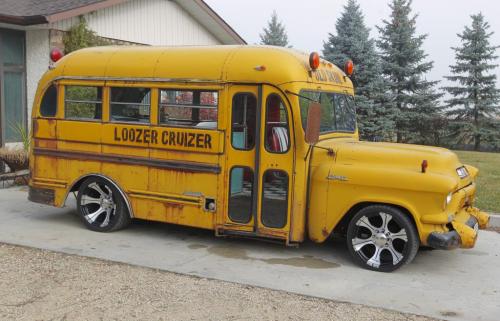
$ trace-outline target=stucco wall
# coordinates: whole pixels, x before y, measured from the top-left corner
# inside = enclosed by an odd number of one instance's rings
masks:
[[[48,69],[50,59],[49,56],[50,51],[49,46],[49,30],[28,30],[26,33],[26,53],[27,91],[27,97],[28,121],[30,121],[33,102],[39,80]]]

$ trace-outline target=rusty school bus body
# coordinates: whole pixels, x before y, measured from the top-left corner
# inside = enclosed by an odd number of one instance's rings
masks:
[[[473,245],[477,235],[474,224],[485,227],[488,217],[472,207],[475,191],[474,178],[478,170],[462,165],[454,154],[444,149],[416,146],[359,142],[352,105],[354,92],[351,80],[339,69],[322,59],[316,71],[311,69],[308,56],[288,49],[269,47],[219,46],[167,48],[141,47],[104,47],[80,50],[61,59],[40,81],[33,109],[33,132],[30,162],[30,200],[63,207],[70,192],[78,192],[78,209],[84,223],[94,230],[105,231],[123,227],[132,218],[165,222],[213,230],[219,235],[237,235],[275,239],[290,244],[302,242],[307,236],[315,242],[323,242],[335,230],[352,234],[372,214],[361,215],[358,224],[350,223],[362,211],[386,212],[387,221],[397,222],[408,235],[398,238],[412,244],[399,247],[401,259],[384,264],[380,258],[375,264],[368,259],[377,255],[377,250],[364,260],[359,254],[361,265],[377,270],[391,270],[412,259],[414,248],[421,244],[442,248]],[[313,146],[305,141],[308,101],[322,102],[325,111],[333,111],[334,116],[323,113],[320,140]],[[384,235],[375,230],[379,224],[372,222],[365,226],[372,232],[370,244],[378,249],[388,245]],[[429,162],[429,171],[423,175],[419,164],[424,159]],[[461,167],[468,175],[462,179],[456,172]]]

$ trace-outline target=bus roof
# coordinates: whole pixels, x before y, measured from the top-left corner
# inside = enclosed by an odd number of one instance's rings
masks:
[[[146,79],[161,80],[177,80],[201,82],[228,82],[267,83],[278,85],[290,82],[308,82],[321,83],[352,88],[351,82],[340,69],[325,60],[321,60],[320,66],[317,71],[310,73],[309,56],[293,49],[267,46],[209,46],[187,47],[111,46],[89,48],[76,51],[62,58],[54,67],[48,78],[80,78],[120,80]]]

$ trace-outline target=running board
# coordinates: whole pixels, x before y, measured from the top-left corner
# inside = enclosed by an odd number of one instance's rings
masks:
[[[254,232],[243,231],[231,230],[227,230],[219,228],[216,231],[216,237],[229,237],[249,239],[267,242],[270,243],[284,245],[288,247],[294,247],[299,248],[299,243],[292,242],[288,242],[288,239],[285,239],[277,237],[266,235],[261,235]]]

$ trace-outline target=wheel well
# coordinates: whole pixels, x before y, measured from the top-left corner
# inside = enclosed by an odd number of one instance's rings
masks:
[[[345,235],[347,232],[347,227],[354,215],[362,209],[374,205],[382,205],[389,206],[397,208],[403,212],[411,221],[418,234],[418,228],[416,224],[415,220],[412,214],[405,208],[401,206],[393,204],[386,203],[372,202],[363,202],[355,205],[351,207],[334,229],[334,233]]]
[[[79,189],[82,183],[88,178],[94,176],[92,175],[88,176],[86,176],[81,178],[71,187],[70,192],[77,192]]]
[[[69,195],[69,193],[78,191],[83,182],[89,178],[94,177],[98,177],[100,178],[108,181],[116,187],[125,201],[127,207],[130,215],[131,217],[135,217],[133,215],[132,208],[128,199],[128,198],[121,188],[114,181],[107,177],[102,175],[96,174],[89,174],[79,178],[72,186],[68,192],[64,201],[66,202],[67,199]]]

